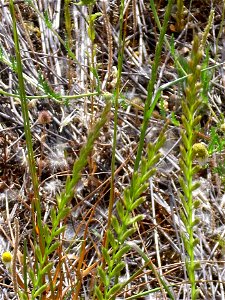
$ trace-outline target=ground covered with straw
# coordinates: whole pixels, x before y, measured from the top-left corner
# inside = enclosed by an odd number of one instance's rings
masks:
[[[190,1],[174,1],[164,39],[159,63],[155,72],[156,78],[151,98],[159,96],[148,123],[142,154],[147,156],[149,143],[155,143],[162,131],[165,141],[158,150],[161,156],[154,164],[155,172],[147,180],[148,186],[140,195],[144,200],[130,212],[132,217],[143,216],[131,225],[134,229],[125,242],[130,247],[121,258],[124,264],[116,280],[113,276],[109,288],[111,295],[104,294],[104,289],[107,285],[98,266],[107,271],[107,256],[102,249],[106,247],[110,256],[113,251],[110,243],[107,249],[106,232],[112,225],[112,233],[116,232],[116,220],[121,220],[119,212],[126,201],[125,190],[131,186],[142,127],[152,73],[160,32],[159,24],[163,24],[168,1],[154,1],[159,25],[149,2],[144,0],[120,1],[82,1],[76,6],[75,1],[47,0],[14,1],[15,12],[32,140],[38,183],[42,221],[51,231],[52,226],[52,210],[58,211],[57,195],[63,193],[67,180],[73,176],[73,166],[84,150],[88,137],[101,117],[107,101],[111,101],[111,108],[104,123],[99,131],[77,183],[72,189],[72,195],[66,206],[70,210],[62,218],[59,227],[66,226],[55,239],[59,242],[47,258],[52,264],[47,279],[35,286],[31,269],[35,274],[40,261],[36,247],[41,237],[35,209],[32,204],[34,200],[34,190],[29,166],[17,68],[12,18],[8,1],[0,0],[0,207],[0,253],[12,252],[12,266],[0,263],[0,299],[78,299],[100,299],[96,285],[106,299],[225,299],[224,249],[225,239],[224,185],[225,181],[224,153],[225,137],[224,102],[225,80],[224,68],[225,50],[225,5],[223,1],[194,0]],[[182,152],[180,145],[184,139],[182,132],[187,132],[182,116],[185,112],[183,102],[188,96],[186,89],[190,83],[185,76],[191,69],[190,61],[194,51],[193,40],[196,35],[201,43],[201,87],[196,93],[202,104],[198,114],[202,116],[195,130],[195,147],[203,146],[203,153],[194,147],[191,159],[194,167],[200,166],[191,179],[200,184],[192,193],[195,204],[194,213],[199,224],[193,228],[194,237],[199,239],[193,250],[194,258],[200,264],[195,269],[195,278],[193,284],[185,265],[189,252],[182,234],[190,235],[181,212],[188,217],[189,213],[182,199],[186,192],[181,179],[185,168],[182,163],[188,148]],[[121,4],[124,4],[122,27],[123,44],[120,48]],[[121,79],[118,75],[121,50],[123,54]],[[111,287],[117,283],[127,283],[113,292]],[[194,296],[194,284],[199,295]],[[113,157],[113,140],[116,147]],[[38,293],[42,283],[44,288]],[[115,140],[115,121],[117,134]],[[119,116],[115,120],[116,110]],[[29,278],[24,279],[25,272]],[[51,291],[51,280],[54,287]],[[110,217],[113,225],[109,224]]]

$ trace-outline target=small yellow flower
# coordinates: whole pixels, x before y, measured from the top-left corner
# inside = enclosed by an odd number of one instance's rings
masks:
[[[225,123],[223,123],[220,127],[220,128],[224,133],[225,131]]]
[[[197,160],[200,165],[202,166],[207,163],[208,159],[209,156],[208,151],[206,147],[203,143],[195,143],[193,146],[192,151],[193,149],[193,158]]]
[[[7,251],[3,253],[1,259],[2,257],[2,261],[8,269],[9,268],[10,268],[13,256],[12,255],[9,251]]]

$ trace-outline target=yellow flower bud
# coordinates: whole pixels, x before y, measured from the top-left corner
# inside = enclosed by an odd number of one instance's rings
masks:
[[[11,264],[13,256],[9,251],[7,251],[3,253],[1,259],[2,257],[2,261],[8,269],[9,268],[11,267]]]
[[[197,160],[200,165],[202,166],[207,163],[209,154],[208,155],[208,151],[206,147],[203,143],[195,143],[193,146],[192,151],[193,149],[193,158]]]

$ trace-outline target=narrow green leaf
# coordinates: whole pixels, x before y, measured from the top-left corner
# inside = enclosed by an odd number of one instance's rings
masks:
[[[113,234],[109,229],[107,233],[109,242],[114,250],[118,248],[118,243],[115,238]]]
[[[179,182],[182,190],[186,196],[190,193],[186,184],[187,183],[183,181],[185,180],[181,177],[179,177]]]
[[[183,222],[185,227],[187,227],[188,224],[187,219],[183,211],[181,209],[180,213],[180,217],[182,221]]]
[[[186,257],[185,262],[185,267],[186,267],[189,279],[190,279],[190,278],[192,275],[192,270],[190,269],[192,269],[190,265],[190,262]]]
[[[171,120],[172,124],[176,126],[176,127],[180,127],[180,122],[178,120],[176,115],[174,111],[172,111],[171,114]]]
[[[145,184],[141,183],[143,184],[134,192],[133,197],[135,199],[139,198],[141,195],[142,194],[145,192],[148,186],[148,183],[143,183]],[[131,208],[133,204],[134,203],[130,203],[129,207],[126,208],[130,211],[131,211]],[[146,179],[141,178],[143,179],[143,182],[147,180],[148,180],[148,178]]]
[[[194,264],[194,269],[196,270],[201,268],[201,263],[198,261],[197,260]]]
[[[193,296],[193,300],[201,299],[199,298],[200,292],[200,290],[198,289],[197,288]]]
[[[198,125],[202,117],[199,115],[195,118],[194,118],[192,126],[194,127]]]
[[[24,240],[23,255],[23,272],[24,288],[24,289],[27,294],[28,286],[28,273],[27,258],[28,249],[27,248],[27,239]]]
[[[189,226],[191,227],[189,228],[192,228],[199,224],[200,223],[200,219],[198,218],[194,218],[196,219],[192,222],[191,223]]]
[[[152,168],[159,160],[161,158],[161,154],[159,153],[155,154],[154,153],[154,157],[152,157],[152,159],[148,161],[148,168]]]
[[[192,186],[191,191],[192,192],[198,188],[200,187],[200,183],[199,182],[195,182]]]
[[[133,186],[133,181],[132,179],[131,184],[129,190],[127,187],[124,191],[124,203],[126,207],[130,207],[129,206],[132,201],[130,197],[131,197],[131,194],[132,196],[135,189]],[[122,214],[124,215],[124,211],[123,214],[121,211],[121,215]],[[119,215],[120,217],[121,220],[121,216]],[[119,202],[118,200],[117,204]],[[119,209],[118,212],[119,213]]]
[[[188,169],[183,159],[179,159],[179,163],[180,167],[183,172],[184,179],[185,178],[187,178],[188,174]]]
[[[154,153],[156,153],[160,150],[158,149],[161,149],[164,144],[166,140],[165,132],[167,127],[167,124],[162,131],[160,133],[159,138],[158,138],[156,143],[154,147]],[[160,156],[160,153],[159,154]]]
[[[53,262],[49,262],[42,270],[40,270],[41,275],[47,274],[52,268],[54,264]]]
[[[122,230],[120,225],[117,219],[114,215],[112,215],[111,222],[114,229],[118,235],[121,233],[121,229]]]
[[[89,24],[88,28],[87,33],[88,31],[88,35],[91,41],[94,42],[95,36],[95,32],[94,28],[92,28]]]
[[[90,19],[91,21],[95,21],[98,17],[102,16],[102,13],[100,12],[99,12],[92,14],[90,17]]]
[[[126,245],[122,246],[122,247],[115,255],[115,260],[119,261],[122,257],[123,255],[127,253],[130,249],[131,247],[129,245]]]
[[[196,174],[201,170],[201,166],[197,165],[192,168],[192,173],[191,174],[192,176]]]
[[[34,271],[31,269],[30,268],[28,274],[29,272],[29,276],[33,285],[35,285],[36,278],[35,277]]]
[[[47,10],[45,10],[44,13],[44,17],[45,23],[50,30],[52,28],[52,24],[49,18]]]
[[[148,160],[144,157],[142,157],[140,165],[140,173],[143,174],[147,172],[148,164],[148,163],[152,158],[152,156],[149,157],[151,158],[147,161]],[[140,185],[139,180],[136,184],[138,188]]]
[[[108,286],[109,282],[109,278],[108,280],[107,275],[105,272],[100,265],[97,269],[98,269],[98,273],[101,279],[101,282],[106,286]]]
[[[198,99],[197,98],[193,104],[192,109],[193,113],[194,112],[198,111],[201,106],[202,108],[202,100]],[[201,117],[199,114],[196,118],[200,119],[199,120],[197,124],[196,123],[196,126],[199,122],[201,118]],[[193,128],[195,125],[193,124],[192,124]]]
[[[195,209],[199,208],[200,204],[201,206],[201,201],[199,200],[195,200],[193,204],[193,206]]]
[[[66,226],[63,226],[59,228],[54,232],[53,237],[55,237],[59,235],[65,231]]]
[[[99,287],[97,286],[95,286],[95,294],[97,295],[97,299],[100,300],[105,300],[101,291]]]
[[[187,237],[183,234],[182,233],[182,237],[185,249],[187,252],[189,257],[190,257],[192,252],[192,248],[190,244],[189,239],[187,239]]]
[[[122,243],[137,230],[135,228],[131,228],[127,230],[122,236],[122,237],[119,238],[119,241]]]
[[[181,117],[181,118],[183,125],[188,134],[190,133],[190,126],[187,120],[183,114]]]
[[[107,294],[107,298],[105,299],[110,299],[108,298],[112,295],[114,295],[122,288],[122,284],[120,283],[115,284],[110,290],[109,290]]]
[[[53,226],[54,226],[56,219],[56,212],[55,208],[52,208],[51,211],[51,219]]]
[[[3,59],[4,55],[2,46],[0,44],[0,61],[3,62]]]
[[[147,161],[151,160],[152,158],[156,153],[155,148],[155,144],[154,144],[150,142],[149,142],[147,146]],[[145,157],[142,158],[145,159]]]
[[[156,172],[156,170],[157,169],[153,168],[147,172],[142,178],[142,182],[148,181],[150,177],[151,178]],[[148,183],[146,183],[147,188],[148,187]],[[157,161],[158,163],[158,160]]]
[[[116,206],[117,210],[120,220],[123,220],[125,212],[124,214],[124,208],[122,203],[119,199],[119,201],[117,201]],[[129,197],[128,195],[124,198]]]
[[[113,269],[110,274],[110,278],[112,278],[116,276],[116,277],[120,276],[121,271],[124,269],[125,265],[125,263],[123,262],[119,262]]]
[[[40,263],[41,265],[43,263],[43,259],[40,248],[38,245],[36,245],[35,250],[35,254],[38,259],[38,260]]]
[[[142,204],[146,199],[147,198],[143,196],[143,197],[138,198],[131,206],[131,211],[132,211]]]
[[[45,284],[42,286],[34,293],[33,298],[34,299],[42,294],[46,289],[48,285],[49,284]]]
[[[48,245],[51,241],[51,236],[50,231],[46,223],[45,225],[44,223],[43,228],[43,234],[46,242]]]
[[[60,204],[61,206],[62,200],[61,195],[56,195],[56,198],[57,204],[60,208],[61,207]],[[67,182],[68,178],[68,176],[66,180]]]
[[[134,194],[134,191],[139,187],[140,183],[140,177],[137,171],[136,170],[133,174],[130,187],[129,189],[127,188],[126,190],[128,191],[129,195]]]
[[[189,142],[185,133],[182,129],[180,133],[181,135],[183,144],[184,144],[185,149],[188,149],[189,145]]]
[[[186,198],[184,195],[180,194],[180,198],[182,202],[182,204],[184,208],[184,212],[187,214],[189,211],[189,207],[187,203]]]
[[[26,293],[21,291],[18,291],[19,297],[20,300],[29,300],[29,299]]]
[[[197,237],[195,240],[194,238],[193,247],[194,247],[199,244],[199,239]]]
[[[65,207],[63,208],[59,208],[58,219],[62,219],[61,220],[68,216],[69,212],[70,214],[71,209],[69,207]]]
[[[144,217],[145,216],[140,214],[136,216],[135,217],[129,218],[125,224],[127,226],[132,225],[137,222],[141,221]]]
[[[181,145],[180,146],[180,151],[182,156],[182,160],[185,165],[186,165],[187,150],[188,149],[183,147],[185,146]]]
[[[107,249],[104,247],[102,247],[102,253],[104,260],[107,262],[108,266],[111,260],[111,258],[109,254]]]
[[[56,241],[58,242],[53,243],[49,248],[47,251],[47,255],[49,255],[53,252],[59,247],[60,243],[61,242]]]
[[[188,107],[186,102],[184,101],[181,102],[182,108],[182,112],[186,120],[189,119],[190,113],[190,111]],[[183,119],[182,120],[183,122]]]

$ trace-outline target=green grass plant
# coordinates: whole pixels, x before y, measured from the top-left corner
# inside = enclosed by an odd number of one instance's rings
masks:
[[[169,0],[166,8],[164,20],[162,28],[160,24],[160,31],[159,40],[156,47],[154,62],[153,61],[151,77],[149,81],[148,88],[148,93],[144,108],[144,119],[141,128],[141,133],[138,147],[137,154],[135,162],[134,171],[137,171],[139,166],[143,149],[146,132],[148,126],[149,120],[156,105],[158,101],[159,100],[155,97],[153,101],[154,87],[157,77],[157,71],[159,67],[160,59],[163,45],[170,15],[171,13],[173,3],[174,2]],[[154,1],[150,1],[151,6],[154,12],[156,10],[155,7]]]
[[[195,247],[199,241],[194,234],[194,229],[199,221],[195,216],[195,210],[198,206],[200,202],[193,200],[193,192],[199,185],[198,183],[194,183],[194,176],[199,170],[199,165],[195,166],[193,161],[194,159],[194,154],[193,147],[197,139],[195,132],[196,128],[199,124],[201,117],[199,113],[199,109],[201,106],[201,100],[199,97],[199,93],[201,86],[200,80],[201,78],[201,68],[202,50],[200,42],[196,35],[193,42],[191,55],[188,62],[190,71],[185,90],[185,98],[182,102],[182,115],[181,119],[184,128],[181,132],[182,142],[180,149],[181,154],[180,165],[182,171],[182,175],[179,180],[180,182],[182,193],[180,196],[182,203],[181,218],[187,232],[182,232],[182,237],[187,254],[186,263],[186,267],[191,286],[191,299],[198,299],[198,292],[196,287],[195,270],[199,267],[199,263],[196,260],[194,251]]]
[[[183,30],[185,24],[184,11],[184,1],[182,0],[177,0],[176,2],[177,7],[176,18],[176,29],[179,33],[180,32]]]
[[[13,22],[13,30],[15,46],[16,58],[16,73],[18,74],[19,94],[21,102],[22,113],[24,122],[24,130],[26,139],[26,143],[28,152],[28,162],[32,181],[34,194],[33,203],[32,201],[33,207],[33,223],[34,221],[34,211],[38,212],[37,213],[38,226],[41,234],[40,241],[40,247],[43,254],[44,249],[43,232],[43,228],[41,218],[41,209],[39,193],[38,186],[39,185],[34,156],[32,141],[32,137],[30,127],[27,103],[25,88],[23,76],[21,56],[20,53],[19,40],[17,32],[15,15],[14,4],[12,0],[10,2],[10,9]]]
[[[131,248],[130,244],[126,242],[136,231],[137,222],[143,219],[144,215],[138,214],[133,217],[132,214],[146,199],[142,195],[148,188],[148,179],[153,176],[156,171],[153,167],[159,161],[160,155],[158,151],[162,146],[165,141],[164,131],[162,131],[156,143],[148,145],[147,154],[146,158],[143,157],[141,162],[139,171],[133,174],[132,180],[129,188],[125,189],[124,194],[123,201],[118,201],[116,204],[116,214],[112,215],[111,222],[112,227],[107,230],[107,239],[110,245],[111,250],[108,252],[108,248],[102,247],[102,253],[105,264],[98,267],[98,271],[100,279],[100,284],[96,286],[95,291],[98,299],[101,300],[115,299],[114,295],[120,290],[123,283],[119,282],[119,278],[123,269],[125,268],[125,264],[122,258]],[[167,292],[170,299],[174,299],[168,287],[162,278],[159,278],[160,282]],[[149,260],[145,258],[147,262]]]
[[[130,191],[128,190],[124,192],[124,207],[119,201],[117,204],[117,212],[120,218],[118,218],[112,214],[112,210],[114,202],[114,183],[115,161],[115,157],[117,130],[118,101],[120,92],[120,85],[123,59],[125,38],[123,35],[123,18],[124,2],[121,0],[120,11],[120,24],[119,47],[117,81],[114,100],[115,106],[114,129],[112,156],[112,171],[109,208],[107,229],[106,238],[102,251],[104,262],[102,266],[99,266],[98,271],[100,278],[100,283],[96,286],[95,291],[98,299],[114,299],[113,295],[120,290],[122,284],[118,282],[121,273],[125,266],[124,262],[121,259],[128,251],[130,247],[124,243],[135,231],[134,224],[143,217],[141,215],[131,218],[131,212],[145,200],[140,196],[147,187],[146,182],[152,174],[149,170],[158,159],[157,155],[153,156],[157,151],[160,144],[161,147],[164,139],[161,134],[158,143],[154,150],[149,148],[148,158],[147,160],[143,159],[140,169],[140,173],[138,173],[139,161],[143,148],[147,125],[157,101],[151,102],[158,69],[160,60],[160,55],[171,9],[172,7],[172,1],[169,1],[167,8],[163,26],[160,33],[159,43],[156,49],[156,54],[152,71],[152,76],[149,82],[147,100],[145,103],[145,107],[144,118],[134,170],[136,172],[133,174]],[[112,248],[112,255],[108,255],[109,249],[109,244]],[[115,231],[117,240],[115,241],[115,237],[113,231]],[[165,283],[163,287],[168,287]]]
[[[201,39],[195,34],[190,57],[186,59],[176,54],[174,39],[168,41],[167,32],[174,1],[169,0],[166,6],[162,26],[157,11],[155,1],[150,0],[150,6],[159,34],[147,89],[147,96],[145,100],[136,157],[132,166],[133,170],[129,174],[129,181],[118,198],[115,193],[117,167],[116,154],[118,138],[119,109],[124,106],[118,103],[126,98],[121,90],[128,24],[125,13],[126,5],[124,0],[119,2],[118,54],[113,81],[117,82],[110,93],[101,90],[101,83],[97,52],[96,37],[97,33],[95,24],[100,17],[107,22],[107,40],[112,47],[112,41],[109,37],[110,25],[105,5],[102,13],[95,12],[95,0],[83,0],[75,4],[79,6],[87,6],[88,16],[86,20],[87,32],[91,46],[87,56],[88,66],[80,66],[86,73],[89,92],[76,95],[61,95],[50,86],[41,72],[36,82],[24,74],[19,41],[14,0],[10,0],[9,4],[13,25],[13,32],[16,58],[10,59],[6,58],[1,48],[0,60],[16,74],[18,79],[18,92],[11,93],[0,88],[0,94],[20,100],[23,119],[29,169],[33,192],[31,203],[32,231],[32,248],[28,244],[27,238],[24,241],[21,273],[22,281],[17,275],[16,262],[19,249],[19,227],[17,218],[13,258],[13,269],[11,273],[15,292],[20,299],[28,300],[41,299],[81,299],[80,295],[86,272],[91,278],[91,288],[87,295],[90,299],[107,300],[116,300],[129,284],[134,282],[147,271],[154,277],[153,284],[146,285],[148,290],[141,291],[134,295],[128,295],[126,299],[135,299],[159,292],[163,299],[176,299],[177,288],[175,284],[169,282],[163,270],[156,267],[145,247],[140,247],[134,238],[140,231],[139,225],[147,216],[140,212],[143,205],[148,203],[149,183],[160,169],[161,150],[164,146],[169,123],[177,128],[181,135],[182,144],[180,148],[180,174],[179,178],[180,190],[179,198],[181,205],[179,209],[182,225],[179,232],[184,245],[185,269],[190,287],[189,299],[199,299],[199,294],[196,273],[200,265],[194,252],[199,241],[196,237],[196,226],[200,222],[195,213],[200,203],[194,198],[193,193],[200,185],[194,181],[201,168],[199,159],[207,158],[214,153],[223,152],[225,145],[222,121],[210,130],[210,140],[208,149],[198,138],[197,131],[201,131],[201,109],[204,104],[209,105],[207,96],[211,89],[210,83],[214,69],[222,64],[210,65],[210,52],[208,47],[203,60],[203,53],[213,21],[214,11],[210,13],[209,20]],[[71,168],[71,174],[66,174],[66,180],[63,187],[55,197],[55,202],[50,206],[48,219],[45,223],[40,191],[40,174],[37,169],[33,146],[28,104],[31,99],[50,99],[63,108],[70,106],[70,101],[79,99],[84,103],[86,98],[90,98],[88,130],[86,142],[80,149],[77,157]],[[71,201],[76,193],[76,187],[82,176],[81,172],[91,160],[95,142],[103,131],[110,116],[113,123],[112,146],[111,151],[110,190],[107,202],[107,220],[103,227],[103,234],[96,233],[97,242],[92,242],[98,259],[92,266],[86,264],[85,258],[89,225],[93,219],[94,209],[91,213],[82,237],[74,237],[74,243],[79,243],[79,256],[74,267],[67,257],[72,247],[72,241],[67,250],[63,249],[63,240],[68,218],[71,214]],[[167,116],[162,95],[164,91],[178,86],[182,86],[181,117],[172,110],[169,121],[162,127],[159,136],[146,144],[146,135],[153,112],[158,105],[164,122]],[[66,41],[64,41],[54,29],[47,13],[40,13],[31,0],[28,3],[58,39],[69,57],[68,80],[70,87],[73,82],[71,71],[73,62],[79,63],[73,52],[73,25],[71,20],[70,7],[74,3],[70,0],[64,1],[64,10]],[[164,46],[170,51],[178,77],[177,79],[163,84],[156,90],[156,84]],[[127,280],[123,276],[126,265],[126,257],[131,257],[135,253],[143,261],[140,269],[134,271]],[[180,0],[177,4],[178,13],[177,24],[180,31],[184,26],[184,3]],[[36,86],[39,95],[27,96],[25,86],[26,82]],[[100,98],[103,109],[96,120],[96,95]],[[73,118],[69,118],[60,125],[60,130],[71,122]],[[63,290],[62,285],[66,276],[70,285]],[[112,65],[112,49],[109,49],[109,67]],[[146,215],[151,213],[152,207],[149,205]],[[33,251],[33,257],[29,256],[29,251]],[[221,167],[221,174],[224,175],[224,168]],[[81,217],[85,220],[86,211]],[[113,70],[106,70],[109,74]],[[111,112],[113,107],[113,119]]]
[[[38,186],[39,185],[34,156],[32,141],[32,137],[30,127],[28,111],[26,95],[24,81],[22,71],[22,65],[20,52],[19,41],[17,32],[15,15],[14,4],[12,0],[10,2],[10,10],[13,22],[13,30],[15,46],[16,56],[16,70],[15,70],[18,75],[19,89],[21,104],[22,111],[24,123],[24,129],[28,154],[28,161],[29,169],[31,176],[32,183],[34,194],[32,201],[32,212],[33,234],[37,237],[35,232],[36,225],[35,218],[35,214],[37,214],[37,227],[40,234],[39,237],[39,246],[37,246],[38,251],[35,252],[37,258],[41,259],[44,256],[45,250],[44,228],[42,222],[41,210],[41,206]],[[45,289],[47,285],[45,282],[45,271],[42,275],[41,270],[39,271],[39,266],[35,263],[33,275],[34,290],[33,296],[35,297]],[[47,267],[46,271],[47,273],[49,264],[46,265],[46,258],[42,265],[42,269]],[[34,275],[40,273],[36,282]]]
[[[72,176],[67,178],[65,189],[61,194],[57,196],[57,209],[52,207],[51,214],[51,225],[43,224],[41,210],[41,205],[39,193],[39,185],[33,150],[32,139],[29,121],[27,102],[22,69],[22,64],[21,60],[19,43],[16,25],[15,13],[13,1],[11,0],[10,3],[10,9],[13,22],[13,28],[16,56],[15,72],[17,72],[19,84],[19,94],[21,102],[24,124],[24,128],[28,153],[28,163],[31,176],[34,195],[32,202],[33,232],[36,241],[34,245],[35,261],[31,268],[27,268],[24,260],[24,270],[28,273],[33,286],[31,293],[31,299],[35,299],[41,295],[44,295],[47,288],[50,284],[51,298],[55,299],[55,289],[51,272],[54,263],[50,260],[50,257],[60,246],[58,239],[65,229],[65,226],[61,226],[62,221],[66,218],[70,210],[68,206],[69,201],[72,199],[75,187],[80,177],[80,172],[86,165],[88,156],[92,149],[95,141],[99,134],[101,129],[107,120],[107,116],[110,110],[110,102],[107,102],[101,117],[100,121],[95,124],[87,139],[87,143],[81,150],[80,155],[74,164]],[[27,276],[24,277],[25,285],[25,291],[19,291],[20,299],[29,299],[27,288]],[[27,252],[25,244],[24,251],[25,255]],[[42,84],[45,90],[47,89],[46,85]],[[53,94],[53,92],[48,90],[48,94]],[[35,220],[35,213],[37,216],[37,224]],[[46,282],[46,275],[48,278],[49,283]]]

